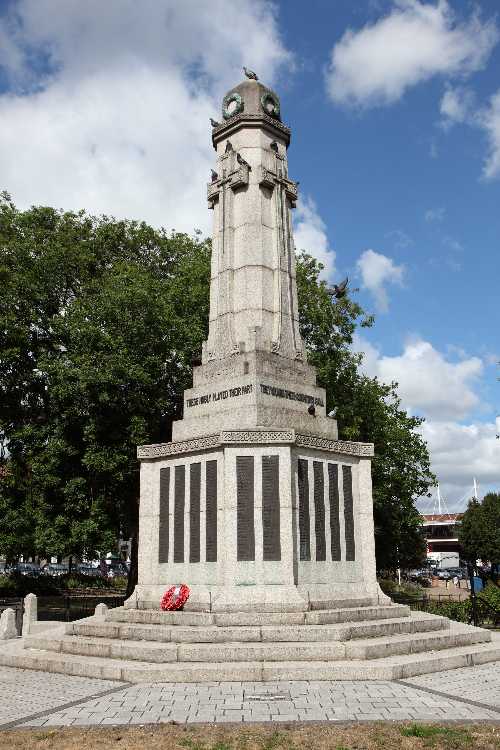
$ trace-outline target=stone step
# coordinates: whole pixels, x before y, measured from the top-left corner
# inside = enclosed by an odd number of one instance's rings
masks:
[[[148,625],[201,626],[207,626],[214,625],[222,627],[252,627],[266,625],[333,624],[347,622],[406,617],[410,615],[410,608],[405,605],[392,604],[358,607],[337,608],[326,610],[318,610],[296,613],[287,612],[277,613],[246,612],[228,613],[208,613],[184,611],[180,612],[164,612],[157,609],[130,609],[122,607],[109,610],[106,614],[106,623],[128,623]]]
[[[55,653],[34,649],[23,650],[19,643],[10,644],[0,651],[0,665],[7,666],[134,683],[153,682],[267,681],[288,680],[383,680],[406,679],[413,676],[439,671],[476,665],[500,660],[500,639],[496,638],[493,642],[452,648],[437,652],[394,656],[364,661],[344,661],[272,662],[180,663],[157,664]]]
[[[190,642],[166,642],[123,640],[65,635],[61,638],[51,637],[30,637],[24,640],[26,648],[105,658],[145,661],[153,663],[178,662],[221,662],[306,661],[356,659],[362,660],[463,646],[488,641],[491,637],[490,632],[464,626],[460,629],[452,628],[438,631],[418,632],[351,640],[307,641],[229,642],[208,643]],[[423,618],[415,621],[421,626],[443,625],[431,620],[427,624]]]
[[[370,620],[330,625],[298,625],[241,627],[209,626],[205,627],[193,626],[189,627],[156,625],[142,625],[130,623],[110,623],[91,618],[81,622],[69,623],[66,627],[66,634],[77,636],[127,640],[187,643],[198,643],[287,641],[291,642],[342,641],[354,638],[363,638],[404,633],[413,633],[445,629],[449,626],[449,621],[445,618],[427,614],[415,613],[412,617],[394,618],[383,620]]]

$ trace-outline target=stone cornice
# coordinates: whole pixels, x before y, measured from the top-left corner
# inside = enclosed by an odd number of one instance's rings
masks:
[[[219,448],[228,445],[244,444],[249,445],[276,444],[291,444],[306,448],[327,451],[333,453],[363,457],[370,457],[374,455],[374,447],[372,443],[364,443],[348,441],[332,440],[321,436],[306,434],[297,434],[293,429],[287,430],[229,430],[210,435],[183,441],[139,446],[137,450],[137,456],[139,460],[149,460]]]
[[[285,138],[288,147],[291,135],[290,129],[278,120],[262,113],[263,114],[245,114],[244,112],[231,118],[212,129],[212,141],[214,149],[219,141],[229,136],[242,127],[248,127],[252,128],[259,127],[263,127],[275,132]]]

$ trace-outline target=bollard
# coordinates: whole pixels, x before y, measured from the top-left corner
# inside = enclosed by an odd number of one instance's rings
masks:
[[[16,617],[15,611],[11,608],[6,608],[0,616],[0,640],[6,640],[18,637],[17,636]]]
[[[37,597],[35,594],[31,593],[24,598],[24,609],[22,629],[22,635],[25,636],[31,633],[33,629],[33,624],[37,622],[38,618],[37,611]]]
[[[106,613],[108,609],[107,605],[104,603],[100,603],[96,605],[95,610],[95,616],[105,617]]]

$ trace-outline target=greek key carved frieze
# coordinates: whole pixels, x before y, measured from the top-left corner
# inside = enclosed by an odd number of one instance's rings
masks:
[[[220,446],[220,436],[218,433],[212,435],[195,438],[190,440],[168,443],[138,446],[137,451],[137,457],[141,459],[156,458],[208,449]]]
[[[351,455],[370,457],[374,455],[374,447],[372,443],[361,443],[349,441],[332,440],[318,436],[297,434],[295,442],[299,446],[311,448],[315,448],[332,452]]]
[[[220,443],[249,443],[256,444],[279,443],[292,443],[295,438],[295,434],[293,430],[269,430],[265,431],[257,430],[233,431],[225,431],[221,432],[220,439]]]

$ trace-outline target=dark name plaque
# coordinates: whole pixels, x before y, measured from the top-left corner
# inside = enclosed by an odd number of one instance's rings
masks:
[[[174,563],[184,563],[184,523],[185,501],[185,466],[178,464],[175,468],[174,507]]]
[[[201,463],[192,463],[190,466],[190,504],[189,508],[190,528],[190,538],[189,559],[190,563],[196,563],[200,562],[200,500],[201,478]]]
[[[159,507],[159,554],[158,561],[160,564],[168,562],[169,548],[169,501],[170,479],[170,467],[160,469]]]
[[[254,458],[251,456],[236,456],[236,463],[237,493],[237,561],[255,561],[255,556],[254,500]]]
[[[206,562],[217,562],[217,460],[211,460],[206,462],[206,556]]]
[[[316,561],[326,561],[326,543],[325,520],[324,487],[323,463],[319,461],[313,461],[314,490],[315,526],[316,548]]]
[[[355,546],[354,523],[353,498],[352,477],[352,471],[351,466],[342,466],[343,478],[344,512],[345,532],[346,554],[346,561],[355,561]]]
[[[332,561],[341,561],[341,556],[340,530],[339,511],[339,498],[338,475],[338,464],[328,463],[329,498],[330,518],[331,546],[331,557]]]
[[[264,455],[262,458],[262,514],[263,536],[263,561],[281,561],[280,531],[280,502],[279,479],[279,455]]]
[[[293,391],[279,387],[266,385],[261,383],[260,386],[261,393],[275,397],[315,405],[324,406],[324,400],[320,397]]]
[[[186,399],[186,405],[188,408],[220,401],[225,399],[239,397],[252,393],[253,389],[252,383],[244,386],[239,386],[232,388],[226,389],[216,392],[201,395],[201,396]]]
[[[299,506],[298,510],[299,520],[299,557],[301,561],[310,561],[311,557],[310,546],[310,525],[309,492],[308,463],[307,459],[298,459],[298,482]]]

